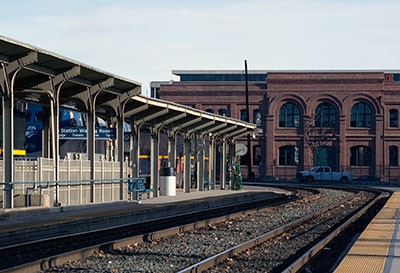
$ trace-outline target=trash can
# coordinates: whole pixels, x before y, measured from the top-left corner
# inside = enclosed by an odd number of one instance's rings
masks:
[[[170,167],[162,167],[160,170],[160,196],[176,196],[176,173],[174,168]]]

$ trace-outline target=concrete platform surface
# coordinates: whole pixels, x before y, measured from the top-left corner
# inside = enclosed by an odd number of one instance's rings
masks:
[[[400,272],[400,192],[395,192],[387,202],[383,208],[371,222],[360,236],[339,265],[334,272],[337,273],[396,273]]]

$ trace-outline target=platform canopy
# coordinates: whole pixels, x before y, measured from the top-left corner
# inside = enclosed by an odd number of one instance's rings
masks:
[[[209,136],[234,139],[240,136],[252,133],[257,127],[253,124],[230,118],[210,113],[175,103],[137,95],[131,98],[125,109],[125,117],[136,124],[146,123],[153,127],[166,129],[170,131],[179,131],[185,134],[195,134],[203,136]]]
[[[126,120],[138,128],[145,123],[151,127],[152,156],[154,164],[151,175],[156,189],[158,188],[157,180],[158,156],[158,134],[161,129],[166,129],[171,136],[178,132],[184,134],[187,153],[189,152],[189,141],[193,133],[200,137],[209,136],[212,143],[219,137],[225,147],[229,140],[232,145],[237,138],[243,135],[252,133],[255,129],[255,125],[238,120],[209,113],[183,105],[146,97],[140,95],[141,87],[140,83],[106,72],[82,63],[0,35],[0,89],[2,101],[2,134],[4,195],[3,196],[3,207],[8,208],[13,207],[14,163],[13,157],[14,145],[14,115],[16,109],[25,104],[20,102],[32,102],[39,103],[46,107],[43,125],[43,138],[49,140],[43,149],[43,155],[53,159],[53,180],[58,182],[60,169],[59,154],[59,107],[67,107],[87,114],[87,153],[90,164],[90,179],[95,180],[95,128],[96,120],[98,116],[117,122],[118,160],[120,164],[120,173],[119,177],[123,177],[124,163],[124,138],[123,125]],[[90,189],[90,201],[95,203],[95,185],[91,182]],[[120,188],[120,199],[124,198],[123,184]],[[188,190],[190,177],[185,177]],[[190,167],[190,162],[185,162],[186,169]],[[133,149],[138,150],[138,142]],[[184,173],[188,174],[191,170],[187,169]],[[188,153],[186,160],[191,159]],[[138,137],[137,130],[134,137]]]
[[[11,75],[15,70],[22,69],[15,78],[14,91],[15,98],[37,102],[45,103],[48,99],[49,93],[42,90],[60,89],[57,100],[61,104],[69,105],[79,110],[85,110],[87,101],[88,91],[93,95],[100,90],[103,91],[97,95],[97,101],[106,101],[124,93],[128,92],[132,95],[140,93],[140,83],[117,76],[82,63],[30,45],[2,36],[0,36],[0,61],[3,70],[0,76],[0,83],[4,82],[4,74]]]
[[[185,133],[205,134],[231,138],[250,133],[255,130],[255,125],[227,117],[221,116],[171,102],[140,96],[141,84],[135,81],[123,78],[37,47],[32,46],[0,35],[0,61],[1,65],[0,82],[5,92],[6,88],[6,81],[11,79],[7,77],[20,69],[13,81],[14,98],[27,101],[38,102],[46,105],[52,95],[59,105],[68,106],[79,111],[88,111],[91,95],[96,96],[96,112],[105,118],[117,115],[116,108],[120,107],[121,103],[125,103],[124,112],[125,118],[137,124],[145,124]]]

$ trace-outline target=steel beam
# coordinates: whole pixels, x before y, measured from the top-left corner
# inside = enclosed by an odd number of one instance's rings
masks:
[[[252,132],[250,132],[246,130],[245,132],[240,133],[233,135],[228,136],[232,139],[236,140],[240,137],[250,134]]]
[[[235,125],[233,125],[218,131],[213,134],[220,135],[222,135],[226,133],[236,129],[238,127]]]
[[[84,86],[85,87],[89,87],[93,86],[92,82],[88,80],[83,79],[79,77],[76,77],[69,79],[69,81],[78,85]]]
[[[147,104],[143,104],[145,105],[142,105],[132,110],[128,111],[125,112],[125,116],[128,118],[130,118],[136,114],[144,111],[148,109],[149,107],[149,105]]]
[[[9,63],[10,61],[8,56],[1,54],[0,55],[0,62],[5,63]]]
[[[111,77],[109,78],[108,78],[102,82],[99,83],[89,88],[89,92],[92,96],[93,95],[101,91],[107,91],[107,88],[109,88],[113,86],[115,86],[115,78]]]
[[[136,95],[140,94],[141,88],[140,86],[139,86],[135,88],[127,91],[128,92],[123,93],[118,97],[108,101],[104,104],[110,105],[110,106],[115,108],[119,106],[120,102],[123,101],[127,100],[135,96]]]
[[[210,134],[214,134],[214,132],[220,130],[220,129],[225,127],[228,125],[225,123],[221,124],[218,125],[216,123],[215,126],[208,129],[204,131],[204,133],[208,134],[212,133]]]
[[[169,115],[165,115],[161,116],[155,121],[153,121],[154,125],[157,126],[163,127],[171,123],[181,119],[187,116],[187,114],[185,113],[173,112],[169,112]]]
[[[7,65],[7,72],[9,75],[16,71],[19,68],[23,68],[30,64],[34,63],[38,61],[38,53],[36,52],[30,52],[29,54],[12,62]]]
[[[36,64],[29,64],[24,68],[26,69],[36,73],[45,75],[53,77],[56,76],[56,72],[53,70],[46,67],[41,66]]]
[[[75,77],[81,75],[81,67],[79,66],[74,66],[73,68],[69,69],[69,70],[55,76],[54,77],[52,80],[52,84],[54,87],[58,87],[57,86],[65,81]],[[33,87],[34,88],[36,88],[44,90],[51,90],[51,84],[50,80]]]
[[[196,117],[198,118],[195,118],[184,123],[179,125],[177,128],[174,129],[178,130],[185,130],[183,129],[193,124],[200,122],[203,119],[200,117]]]
[[[189,133],[192,133],[200,131],[204,128],[208,127],[216,122],[213,120],[209,120],[211,121],[208,121],[200,125],[194,126],[193,126],[194,128],[190,130],[186,131]]]
[[[140,124],[143,123],[144,123],[153,119],[160,116],[167,114],[169,111],[168,109],[164,109],[159,111],[158,111],[152,114],[148,115],[147,116],[135,121],[135,122]]]
[[[243,132],[248,132],[249,135],[251,133],[248,130],[248,128],[240,128],[229,134],[226,134],[225,137],[227,138],[231,138],[237,136],[235,135],[240,135],[245,133]]]

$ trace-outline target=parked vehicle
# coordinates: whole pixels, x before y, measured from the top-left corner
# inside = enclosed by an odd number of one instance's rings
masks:
[[[345,182],[352,181],[353,177],[352,173],[348,172],[336,172],[332,171],[331,167],[327,166],[316,166],[309,169],[311,170],[297,172],[296,177],[299,181],[305,181],[309,182],[316,181],[336,181]]]

